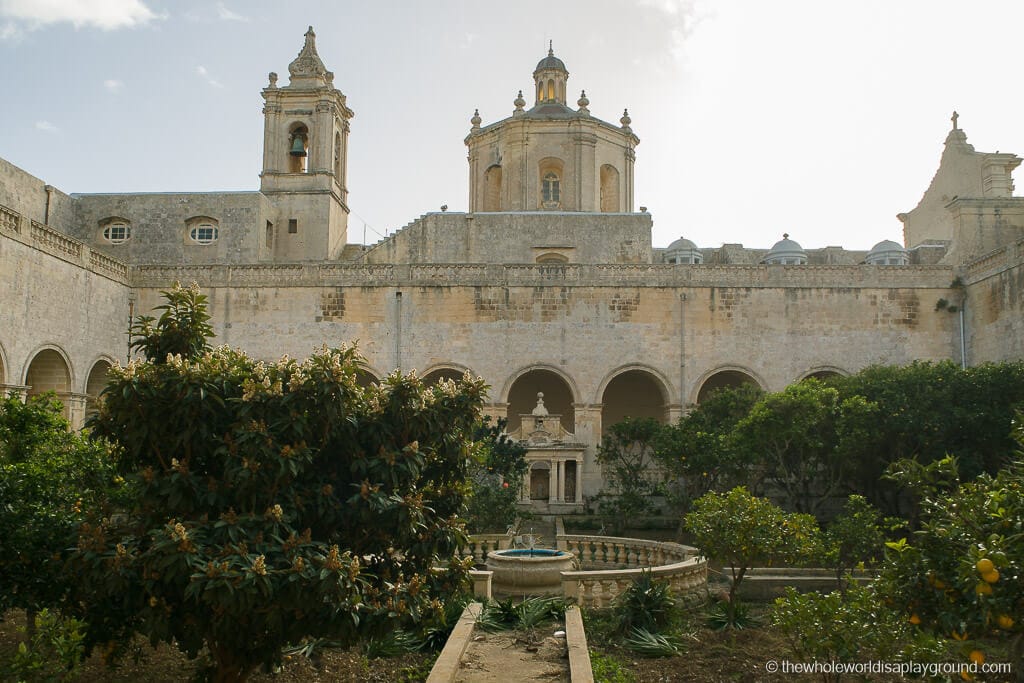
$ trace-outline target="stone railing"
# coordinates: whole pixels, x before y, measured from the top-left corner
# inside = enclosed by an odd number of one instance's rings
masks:
[[[15,233],[20,233],[20,214],[0,205],[0,229]]]
[[[664,579],[678,596],[691,593],[705,587],[707,582],[707,561],[698,556],[696,549],[678,544],[616,537],[561,535],[557,538],[559,547],[575,552],[580,559],[582,570],[561,572],[562,592],[566,598],[575,600],[580,606],[606,607],[634,581],[648,570],[654,578]]]
[[[83,244],[43,225],[32,220],[31,225],[31,236],[34,241],[68,255],[75,259],[81,259]]]
[[[6,206],[0,206],[0,232],[8,238],[123,284],[128,284],[130,271],[129,265],[124,262],[93,250],[86,244],[37,221],[31,220]]]
[[[561,572],[562,594],[582,606],[606,607],[644,572],[649,571],[653,577],[665,580],[676,595],[684,595],[705,588],[707,581],[707,564],[704,558],[699,557],[696,549],[675,543],[651,541],[640,539],[585,535],[570,535],[558,534],[557,549],[573,551],[581,563],[579,570]],[[507,534],[485,534],[473,536],[462,554],[472,557],[477,564],[485,564],[487,552],[512,548],[512,540]]]

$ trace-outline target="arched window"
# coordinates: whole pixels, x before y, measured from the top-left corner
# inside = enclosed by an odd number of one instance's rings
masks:
[[[209,245],[216,241],[219,237],[219,229],[218,222],[214,219],[207,217],[199,216],[190,219],[186,222],[188,238],[194,243],[202,245]]]
[[[307,127],[300,123],[293,126],[291,129],[288,142],[288,168],[290,173],[305,173],[308,167],[307,166],[309,143],[309,133]]]
[[[105,222],[102,233],[103,239],[112,244],[120,244],[126,242],[131,236],[131,229],[130,224],[126,220],[118,218],[112,218]]]
[[[608,164],[601,165],[600,174],[600,212],[616,212],[620,211],[619,200],[619,174],[616,168]]]
[[[342,182],[342,167],[341,140],[341,134],[336,132],[334,143],[334,172],[336,180],[340,185]]]
[[[549,171],[543,176],[542,183],[542,200],[546,208],[551,204],[557,205],[560,200],[560,180],[557,174],[553,171]]]
[[[568,256],[554,252],[549,252],[540,255],[536,259],[537,264],[564,264],[569,262]]]
[[[556,99],[555,94],[555,87],[554,80],[549,80],[547,86],[547,99],[553,101]]]
[[[502,170],[501,166],[493,165],[486,170],[485,175],[485,184],[483,208],[484,211],[501,211],[501,200]]]

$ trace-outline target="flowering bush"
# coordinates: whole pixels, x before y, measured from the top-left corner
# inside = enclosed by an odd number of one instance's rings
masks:
[[[94,429],[122,446],[126,478],[138,486],[131,513],[121,525],[104,519],[83,527],[75,557],[82,577],[79,599],[88,606],[91,642],[114,641],[136,628],[154,641],[173,642],[193,658],[206,646],[213,661],[213,680],[243,680],[257,665],[279,663],[283,646],[308,637],[323,637],[345,643],[391,631],[399,620],[422,620],[442,613],[441,598],[461,587],[467,566],[453,556],[465,537],[457,514],[462,510],[471,434],[486,390],[481,380],[464,379],[427,388],[414,376],[395,374],[368,389],[356,382],[361,360],[353,348],[323,349],[301,362],[286,357],[275,363],[253,360],[240,351],[197,344],[186,323],[205,320],[205,299],[196,288],[170,290],[165,315],[155,327],[148,321],[135,329],[153,339],[135,346],[166,355],[115,369]],[[447,572],[430,571],[441,560],[449,560]]]

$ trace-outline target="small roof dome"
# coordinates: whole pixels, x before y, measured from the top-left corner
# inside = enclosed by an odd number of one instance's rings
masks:
[[[547,69],[555,69],[563,71],[567,71],[564,62],[553,55],[553,47],[549,47],[548,55],[539,62],[534,72]]]
[[[872,247],[865,259],[865,263],[876,265],[907,265],[909,261],[908,252],[904,247],[895,241],[887,240],[883,240]]]
[[[903,246],[896,242],[891,240],[883,240],[872,247],[869,254],[884,253],[895,251],[902,252],[906,252]]]
[[[671,252],[683,250],[692,250],[697,248],[695,243],[687,239],[680,237],[680,238],[671,243],[666,249],[667,252]]]
[[[774,244],[764,259],[766,263],[784,264],[788,262],[799,264],[806,263],[807,259],[807,255],[799,243],[790,239],[788,234],[783,234],[783,239]]]

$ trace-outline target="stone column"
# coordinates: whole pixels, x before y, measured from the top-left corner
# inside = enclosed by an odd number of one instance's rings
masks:
[[[575,504],[582,504],[583,500],[582,490],[583,458],[578,458],[575,460],[576,464],[575,500]]]
[[[549,476],[549,504],[557,502],[558,470],[556,461],[552,460],[550,461]]]
[[[565,460],[559,459],[557,462],[557,468],[558,490],[556,498],[557,502],[565,502]]]

